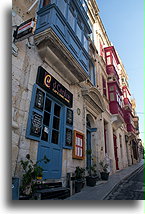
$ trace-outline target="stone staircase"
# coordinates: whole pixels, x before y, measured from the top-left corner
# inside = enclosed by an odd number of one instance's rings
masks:
[[[53,183],[47,182],[49,183],[45,182],[47,183],[42,183],[38,184],[40,183],[35,184],[34,189],[33,201],[34,200],[62,200],[70,196],[70,189],[65,187],[62,187],[62,182],[51,182]]]

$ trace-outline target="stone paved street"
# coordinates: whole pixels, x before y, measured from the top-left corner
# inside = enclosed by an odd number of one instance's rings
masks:
[[[106,200],[143,200],[144,198],[144,191],[143,174],[143,169],[137,173],[133,176],[131,176],[127,179],[123,180],[105,199]]]

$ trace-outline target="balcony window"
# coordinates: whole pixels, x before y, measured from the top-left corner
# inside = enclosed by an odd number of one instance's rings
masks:
[[[95,85],[95,81],[96,83],[95,78],[94,66],[90,61],[89,66],[90,79],[93,85]]]
[[[79,18],[76,25],[76,34],[80,41],[82,42],[82,35],[81,22]]]
[[[82,5],[85,11],[86,13],[88,8],[87,5],[87,4],[85,0],[82,0]]]
[[[114,91],[114,86],[110,86],[109,89],[109,91]]]
[[[110,102],[115,101],[115,97],[114,93],[110,93],[110,101],[112,101]]]
[[[84,34],[84,47],[87,52],[88,52],[88,40],[86,36]]]
[[[66,14],[67,4],[65,0],[60,0],[62,1],[59,0],[58,2],[58,6],[64,16],[66,17]]]
[[[104,77],[102,77],[102,81],[103,89],[103,95],[107,97],[106,84],[106,79],[105,81]]]
[[[51,0],[43,0],[43,7],[44,7],[51,3]]]
[[[69,9],[68,14],[68,21],[73,30],[75,31],[75,17],[73,11],[72,10],[74,9]]]

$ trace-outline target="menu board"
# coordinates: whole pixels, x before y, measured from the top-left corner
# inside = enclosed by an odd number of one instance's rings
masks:
[[[39,109],[43,110],[44,102],[44,93],[39,89],[38,88],[36,92],[35,103],[35,107]]]
[[[69,125],[73,125],[73,111],[71,109],[67,109],[66,118],[66,123]]]
[[[39,114],[35,112],[33,112],[31,122],[31,126],[30,131],[31,135],[39,137],[41,133],[42,121],[42,116]]]
[[[72,130],[67,128],[66,129],[66,146],[72,146]]]
[[[73,158],[83,160],[84,158],[84,134],[77,131],[74,131],[74,137],[73,152]]]

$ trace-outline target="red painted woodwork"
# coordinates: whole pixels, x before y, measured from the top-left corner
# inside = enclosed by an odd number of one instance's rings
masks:
[[[134,125],[134,123],[133,118],[134,118],[130,110],[127,109],[126,111],[124,108],[124,119],[127,126],[127,131],[130,132],[135,133],[136,131]]]
[[[117,143],[117,139],[116,135],[113,134],[114,148],[114,152],[116,164],[116,170],[119,170],[118,159],[118,155],[117,148],[118,150]]]
[[[128,98],[124,98],[124,106],[129,108],[130,111],[132,111],[132,105]]]

